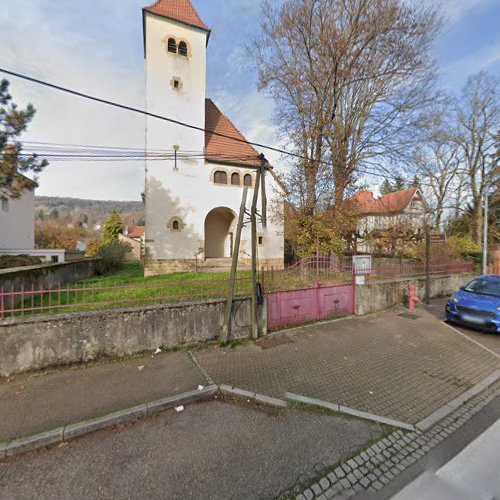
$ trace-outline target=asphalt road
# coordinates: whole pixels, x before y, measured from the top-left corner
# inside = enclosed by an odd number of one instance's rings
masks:
[[[9,459],[0,463],[0,498],[4,500],[34,498],[41,499],[98,499],[189,498],[195,499],[258,498],[269,498],[294,485],[298,481],[307,481],[304,471],[314,472],[334,465],[364,445],[368,440],[381,438],[382,432],[378,426],[357,420],[348,420],[320,412],[292,409],[280,414],[251,404],[231,402],[227,400],[201,403],[190,405],[182,412],[169,411],[152,418],[142,420],[127,428],[104,431],[70,442],[66,445]]]
[[[500,357],[500,333],[494,333],[486,332],[470,327],[450,323],[449,326],[470,339],[478,343],[496,354]],[[443,321],[445,320],[445,313],[444,309],[447,299],[445,298],[441,298],[439,299],[433,300],[430,306],[425,306],[427,310]]]

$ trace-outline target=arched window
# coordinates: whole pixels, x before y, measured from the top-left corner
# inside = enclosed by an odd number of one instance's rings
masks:
[[[237,173],[233,173],[231,176],[231,185],[234,185],[239,186],[240,184],[240,175]]]
[[[172,224],[172,229],[175,230],[179,230],[179,222],[176,220],[174,220]]]
[[[188,48],[186,42],[182,41],[180,41],[178,47],[178,54],[182,56],[187,57],[188,55]]]
[[[244,186],[252,187],[252,176],[250,174],[246,174],[244,177]]]
[[[227,184],[227,173],[223,171],[216,171],[214,175],[214,183],[221,184]]]
[[[173,53],[177,53],[177,43],[175,39],[173,38],[169,38],[168,41],[168,52]]]

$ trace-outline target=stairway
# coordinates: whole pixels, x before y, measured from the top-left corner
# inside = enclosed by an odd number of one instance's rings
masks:
[[[197,266],[198,272],[202,272],[206,273],[213,272],[229,272],[231,268],[232,260],[231,256],[226,258],[207,258],[207,259],[198,261]],[[238,270],[250,270],[251,268],[249,264],[240,260],[238,263]]]

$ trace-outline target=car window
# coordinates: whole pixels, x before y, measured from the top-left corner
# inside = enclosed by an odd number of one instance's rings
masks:
[[[500,280],[495,280],[477,279],[468,284],[465,288],[465,291],[480,294],[494,296],[500,298]]]

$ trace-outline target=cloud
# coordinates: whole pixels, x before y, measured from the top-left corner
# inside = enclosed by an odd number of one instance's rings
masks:
[[[123,57],[119,56],[120,45],[114,36],[116,15],[100,18],[95,9],[79,0],[70,3],[26,0],[8,1],[0,12],[0,43],[2,47],[0,66],[65,86],[142,108],[144,100],[141,42],[141,27],[139,23],[133,35],[137,37],[136,63],[130,55],[130,40],[123,38]],[[143,130],[144,118],[31,84],[11,77],[11,95],[20,106],[32,102],[38,112],[23,139],[32,141],[129,147],[142,147],[144,134]],[[139,199],[143,184],[143,166],[140,162],[100,163],[53,162],[40,176],[37,194],[108,199]],[[106,11],[106,1],[100,6]]]
[[[500,38],[495,44],[481,49],[457,60],[443,67],[443,75],[448,83],[454,83],[463,82],[465,77],[490,68],[495,65],[500,63]]]
[[[441,0],[440,5],[443,13],[450,24],[455,24],[459,22],[467,16],[473,10],[475,14],[485,9],[490,5],[494,3],[494,0]]]

